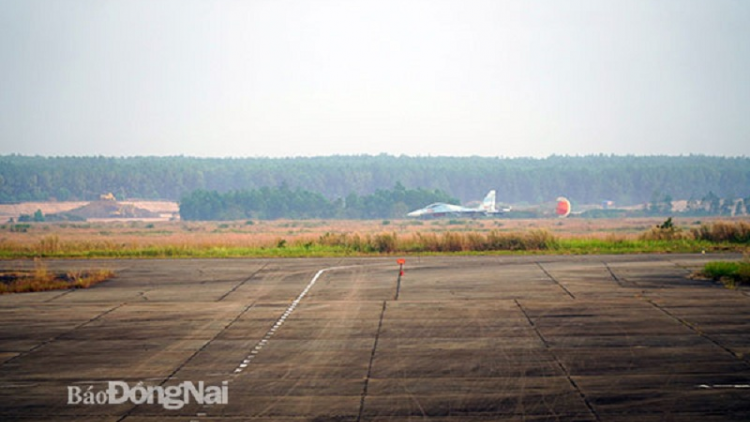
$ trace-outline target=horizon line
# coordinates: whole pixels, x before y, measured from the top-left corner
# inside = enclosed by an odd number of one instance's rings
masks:
[[[288,160],[334,158],[375,158],[379,157],[398,158],[433,159],[487,159],[510,160],[544,160],[554,158],[589,158],[593,157],[610,158],[656,158],[660,157],[677,158],[696,157],[742,159],[748,159],[749,155],[712,155],[701,153],[659,154],[622,154],[608,153],[566,154],[551,154],[543,157],[531,156],[518,156],[462,155],[418,155],[381,153],[377,154],[347,154],[280,156],[205,156],[180,154],[170,155],[104,155],[100,154],[84,155],[49,155],[37,154],[5,153],[0,154],[0,158],[18,157],[25,158],[42,158],[46,159],[75,158],[137,159],[142,158],[178,158],[216,160]]]

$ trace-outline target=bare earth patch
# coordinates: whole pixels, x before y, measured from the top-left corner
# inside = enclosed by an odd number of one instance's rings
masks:
[[[28,202],[16,204],[0,204],[0,222],[8,221],[10,218],[17,219],[21,214],[32,215],[38,210],[41,210],[44,215],[57,214],[68,212],[78,208],[83,207],[90,203],[89,201],[48,201],[46,202]],[[167,220],[175,214],[179,212],[179,205],[173,201],[146,201],[135,200],[118,202],[122,206],[132,207],[146,210],[159,215],[161,220]]]

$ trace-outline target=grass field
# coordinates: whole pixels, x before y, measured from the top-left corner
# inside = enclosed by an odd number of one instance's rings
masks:
[[[659,252],[746,251],[750,237],[750,218],[738,219],[675,219],[673,228],[666,230],[657,228],[665,219],[659,218],[588,220],[583,219],[479,220],[445,220],[423,221],[408,220],[378,221],[343,220],[297,220],[214,222],[188,222],[94,221],[78,223],[62,223],[10,224],[0,225],[0,258],[67,257],[210,257],[293,256],[338,256],[403,253],[408,254],[451,253],[562,253],[574,254]]]

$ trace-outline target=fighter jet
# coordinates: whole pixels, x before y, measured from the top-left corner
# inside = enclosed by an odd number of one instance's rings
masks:
[[[421,218],[423,219],[445,217],[471,217],[490,216],[504,213],[510,211],[510,207],[499,210],[496,207],[496,194],[495,190],[491,190],[485,197],[481,204],[475,208],[443,203],[433,203],[423,208],[411,212],[407,214],[408,217]]]

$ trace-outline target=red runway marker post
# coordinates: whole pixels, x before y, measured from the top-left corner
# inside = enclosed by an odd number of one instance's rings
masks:
[[[403,268],[403,267],[405,263],[405,259],[401,258],[397,260],[397,264],[398,263],[400,267],[400,271],[399,275],[402,276],[404,275]]]
[[[403,267],[405,263],[405,259],[401,258],[397,260],[397,262],[400,266],[399,271],[399,275],[397,279],[396,286],[396,292],[394,296],[394,300],[398,300],[400,292],[401,280],[401,278],[404,274]]]

